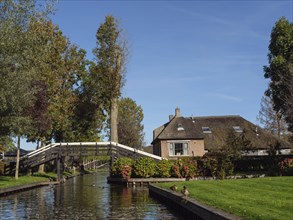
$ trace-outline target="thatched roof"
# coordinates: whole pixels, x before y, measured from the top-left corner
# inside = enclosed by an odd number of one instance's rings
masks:
[[[292,148],[292,144],[280,139],[241,117],[237,115],[233,115],[231,116],[219,116],[197,117],[175,117],[170,121],[164,125],[154,131],[154,139],[153,143],[159,140],[181,140],[204,139],[205,149],[209,150],[222,147],[226,142],[229,132],[233,131],[237,134],[240,134],[241,129],[245,134],[246,138],[251,141],[252,148],[263,149],[269,148],[271,144],[275,144],[278,140],[281,144],[281,148]],[[205,128],[206,132],[203,132],[203,128]],[[233,129],[239,129],[238,132]],[[183,129],[178,128],[181,126]]]

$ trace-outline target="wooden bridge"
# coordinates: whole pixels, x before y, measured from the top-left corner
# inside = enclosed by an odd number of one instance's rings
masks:
[[[149,153],[114,142],[73,142],[69,143],[53,143],[33,151],[20,158],[20,166],[19,170],[23,172],[31,169],[32,168],[53,160],[57,160],[57,174],[59,181],[62,177],[61,165],[65,157],[80,156],[110,156],[110,164],[112,164],[115,159],[121,157],[128,157],[135,158],[144,157],[148,157],[152,158],[156,160],[162,160],[163,158]]]

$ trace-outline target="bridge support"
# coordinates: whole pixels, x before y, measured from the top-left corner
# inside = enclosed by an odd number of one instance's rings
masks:
[[[61,181],[63,177],[63,167],[61,158],[60,155],[57,159],[57,181]]]

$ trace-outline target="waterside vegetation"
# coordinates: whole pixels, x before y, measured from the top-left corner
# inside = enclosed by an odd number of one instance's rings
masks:
[[[111,177],[122,178],[126,179],[133,178],[146,178],[153,177],[170,178],[168,177],[177,178],[181,178],[192,179],[198,177],[210,177],[214,179],[222,179],[229,178],[236,175],[263,175],[261,174],[270,175],[292,175],[293,171],[293,158],[289,157],[273,157],[249,158],[251,159],[243,158],[233,161],[224,154],[218,152],[218,153],[207,154],[202,157],[191,157],[174,160],[166,160],[156,161],[150,158],[142,158],[134,159],[123,157],[116,160],[111,168]],[[245,170],[242,168],[248,168]]]
[[[170,183],[158,183],[157,185],[169,190],[171,186],[176,185],[179,192],[185,185],[188,190],[190,197],[204,204],[218,208],[245,219],[291,219],[293,215],[293,190],[292,186],[293,182],[293,176],[288,177],[272,177],[248,179],[228,180],[215,180],[193,181]]]
[[[32,183],[47,182],[45,181],[55,180],[56,178],[56,174],[54,173],[49,173],[43,174],[41,175],[36,173],[35,175],[29,176],[21,176],[16,180],[14,177],[10,176],[0,176],[0,188],[6,188],[24,185],[27,185]]]

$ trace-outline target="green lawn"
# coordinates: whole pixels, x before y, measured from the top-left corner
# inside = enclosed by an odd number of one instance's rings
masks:
[[[40,182],[49,181],[49,177],[50,178],[54,180],[56,178],[56,174],[55,173],[51,173],[41,174],[36,173],[34,176],[20,176],[17,180],[13,177],[9,176],[0,176],[0,188],[6,188],[10,187],[23,185]]]
[[[169,187],[175,184],[178,188],[179,192],[184,184],[190,193],[190,197],[195,198],[196,200],[208,205],[216,207],[243,218],[246,219],[293,219],[293,177],[269,177],[265,178],[246,179],[232,180],[218,180],[196,181],[169,183],[160,183],[156,185],[169,189]]]

